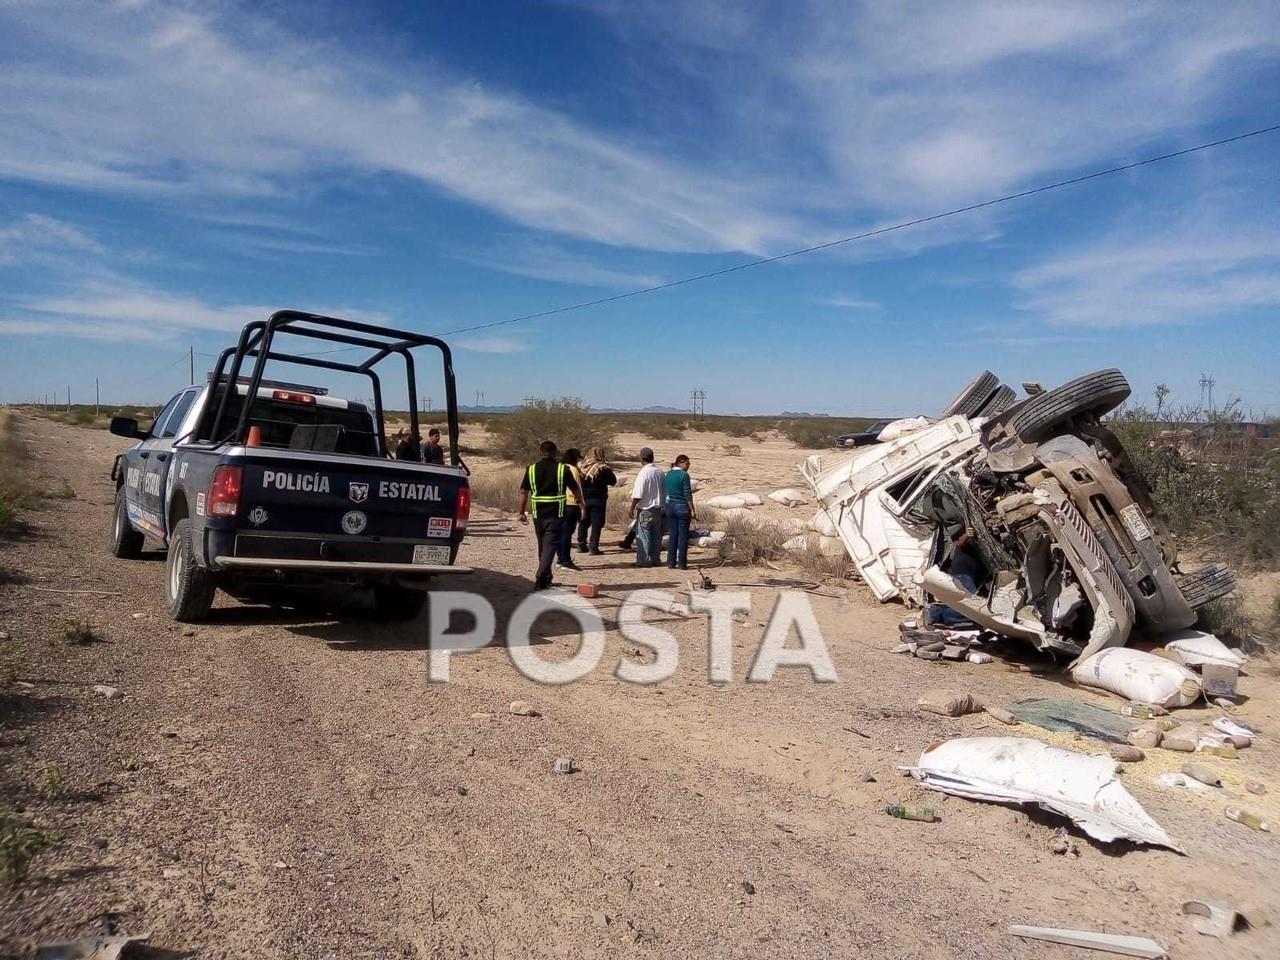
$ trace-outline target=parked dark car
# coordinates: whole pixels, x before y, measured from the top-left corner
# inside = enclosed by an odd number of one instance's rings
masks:
[[[877,421],[861,432],[857,432],[840,435],[835,438],[835,447],[843,449],[851,449],[877,442],[880,433],[893,421],[887,419]]]

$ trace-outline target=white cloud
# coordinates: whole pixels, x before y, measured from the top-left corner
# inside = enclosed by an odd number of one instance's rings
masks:
[[[1013,284],[1022,297],[1018,305],[1056,324],[1097,327],[1185,323],[1227,316],[1251,309],[1280,306],[1280,229],[1233,226],[1228,230],[1193,215],[1171,226],[1139,232],[1124,230],[1082,250],[1046,260],[1015,275]]]
[[[453,346],[457,349],[475,352],[501,354],[510,354],[523,352],[527,350],[527,343],[517,338],[501,337],[496,336],[464,339],[455,342]]]
[[[586,254],[572,252],[556,245],[544,242],[536,243],[508,239],[504,247],[490,252],[454,252],[456,258],[477,266],[519,276],[585,286],[630,289],[641,289],[663,284],[663,277],[654,274],[636,272],[602,266]]]
[[[882,305],[876,301],[864,298],[839,294],[818,301],[826,305],[839,308],[853,310],[879,310]]]
[[[69,252],[102,252],[103,246],[81,228],[57,219],[36,213],[29,213],[19,220],[4,227],[0,227],[0,265],[35,259],[51,253],[58,254]]]

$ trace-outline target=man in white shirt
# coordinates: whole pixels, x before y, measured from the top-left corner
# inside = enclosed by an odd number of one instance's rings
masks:
[[[661,536],[661,521],[664,499],[663,483],[664,477],[663,471],[654,464],[654,454],[651,448],[645,447],[638,452],[643,465],[634,482],[629,517],[636,518],[636,564],[641,567],[658,566],[660,562]]]

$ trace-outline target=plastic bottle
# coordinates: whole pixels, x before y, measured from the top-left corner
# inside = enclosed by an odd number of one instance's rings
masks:
[[[915,804],[901,803],[887,805],[885,811],[888,815],[902,819],[926,822],[937,822],[939,819],[931,807]]]
[[[1225,809],[1225,814],[1228,819],[1242,824],[1259,831],[1270,832],[1269,822],[1263,819],[1256,813],[1239,807],[1229,806]]]

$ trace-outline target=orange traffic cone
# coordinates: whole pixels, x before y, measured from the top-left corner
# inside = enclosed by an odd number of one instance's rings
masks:
[[[248,437],[246,445],[250,447],[260,447],[262,444],[261,429],[258,425],[252,425],[249,429]]]

